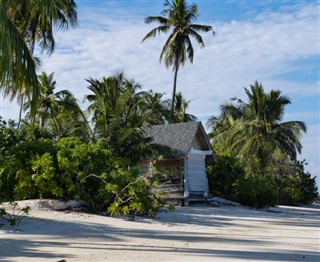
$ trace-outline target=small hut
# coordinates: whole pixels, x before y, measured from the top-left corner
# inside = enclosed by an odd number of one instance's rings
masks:
[[[169,152],[156,160],[145,161],[142,165],[159,178],[161,184],[160,188],[167,193],[165,198],[169,202],[186,205],[191,201],[205,201],[208,195],[208,182],[206,174],[206,163],[211,163],[215,162],[215,157],[212,150],[207,136],[201,122],[190,122],[186,123],[182,123],[162,125],[152,126],[146,130],[147,137],[151,137],[155,144],[169,148]]]

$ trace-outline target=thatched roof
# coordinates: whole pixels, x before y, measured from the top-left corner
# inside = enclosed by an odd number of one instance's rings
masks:
[[[146,129],[146,136],[153,138],[153,142],[162,146],[166,146],[170,148],[172,152],[172,155],[167,157],[181,158],[185,158],[190,153],[191,149],[195,147],[195,143],[198,143],[203,151],[212,150],[208,139],[204,129],[201,122],[190,122],[184,123],[171,124],[152,126]],[[208,156],[213,159],[213,154],[212,157]]]

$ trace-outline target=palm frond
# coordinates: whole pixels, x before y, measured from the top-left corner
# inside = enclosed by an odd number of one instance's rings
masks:
[[[147,24],[154,23],[158,23],[164,26],[168,24],[167,23],[168,19],[164,17],[158,16],[148,16],[150,17],[146,17],[144,20],[145,23]]]
[[[7,7],[8,9],[7,1],[3,1],[0,5],[0,30],[1,34],[0,49],[1,58],[0,67],[0,87],[4,95],[9,95],[16,92],[24,86],[26,91],[27,96],[31,102],[31,115],[35,115],[38,100],[40,92],[37,78],[35,70],[35,64],[27,46],[24,41],[19,32],[7,15]]]
[[[212,31],[213,33],[214,36],[215,34],[216,33],[212,30],[212,26],[203,25],[195,24],[190,24],[188,27],[193,30],[197,32],[208,32]]]

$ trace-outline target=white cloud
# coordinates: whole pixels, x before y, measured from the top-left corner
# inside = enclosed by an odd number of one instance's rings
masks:
[[[307,6],[293,13],[285,14],[279,12],[258,17],[252,21],[233,21],[229,23],[221,23],[213,26],[216,32],[216,38],[209,34],[203,35],[207,47],[201,51],[195,43],[195,57],[193,65],[188,64],[179,71],[178,88],[187,98],[192,100],[191,107],[192,113],[196,115],[211,115],[214,110],[229,97],[236,96],[244,96],[243,87],[251,84],[256,80],[262,81],[266,89],[279,88],[288,95],[293,94],[313,95],[318,92],[314,83],[303,84],[303,91],[300,83],[294,83],[283,80],[275,80],[274,76],[294,70],[302,70],[304,65],[294,64],[300,59],[319,55],[319,27],[317,19],[314,15],[314,10]],[[91,24],[82,23],[78,29],[68,32],[57,32],[57,42],[61,49],[57,48],[56,52],[49,58],[42,59],[44,63],[43,70],[50,72],[54,71],[59,87],[71,89],[80,99],[86,92],[86,84],[83,79],[88,77],[99,78],[105,75],[109,75],[116,70],[123,69],[127,74],[143,84],[144,88],[163,92],[170,96],[172,85],[172,73],[158,62],[160,51],[165,40],[165,36],[149,40],[141,45],[141,39],[154,25],[145,25],[142,17],[130,16],[128,20],[122,18],[128,15],[122,10],[122,16],[113,15],[109,17],[101,11],[92,8],[85,11],[83,20],[89,22],[91,18],[99,22],[99,27],[92,28]]]

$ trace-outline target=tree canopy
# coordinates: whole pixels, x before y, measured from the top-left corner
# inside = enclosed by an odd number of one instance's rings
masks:
[[[214,123],[211,136],[215,137],[212,142],[222,150],[227,150],[239,158],[246,165],[252,167],[256,165],[264,168],[273,158],[275,153],[280,152],[288,157],[292,160],[296,160],[297,154],[301,152],[302,146],[300,140],[302,133],[306,131],[306,125],[300,121],[295,121],[281,122],[284,114],[284,110],[286,105],[290,104],[290,100],[288,97],[281,95],[281,91],[277,90],[272,90],[268,93],[265,92],[263,86],[256,81],[254,85],[250,85],[250,89],[244,88],[249,101],[245,102],[236,98],[232,98],[233,102],[225,104],[221,106],[221,114],[218,118],[212,117],[211,119]]]

